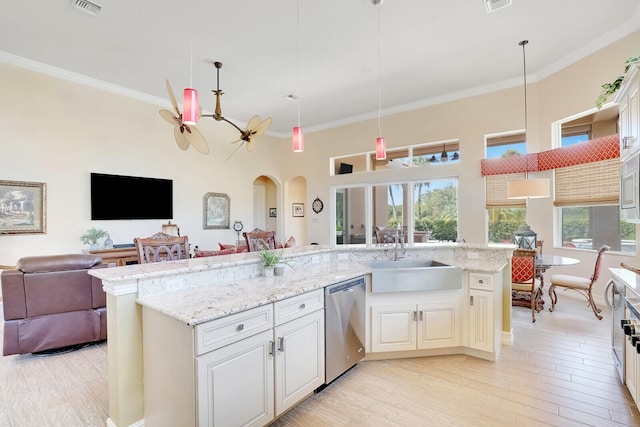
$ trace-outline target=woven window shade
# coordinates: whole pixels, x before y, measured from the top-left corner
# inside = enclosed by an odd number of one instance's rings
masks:
[[[516,179],[525,179],[525,173],[511,173],[513,174],[489,175],[485,176],[486,184],[486,208],[526,208],[526,199],[507,199],[507,182]]]
[[[619,204],[619,172],[620,162],[618,158],[555,169],[554,206],[565,206],[611,204]]]

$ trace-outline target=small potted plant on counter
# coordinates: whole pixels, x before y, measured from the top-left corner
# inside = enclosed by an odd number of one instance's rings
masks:
[[[97,243],[99,239],[107,237],[108,233],[104,230],[96,228],[90,228],[81,236],[81,240],[83,244],[89,244],[90,250],[94,250],[98,249],[98,243]]]
[[[284,266],[287,265],[293,268],[289,262],[282,259],[283,255],[283,250],[281,249],[278,251],[271,249],[264,249],[259,252],[260,258],[264,266],[264,276],[267,277],[274,276],[272,275],[280,276],[284,274]]]

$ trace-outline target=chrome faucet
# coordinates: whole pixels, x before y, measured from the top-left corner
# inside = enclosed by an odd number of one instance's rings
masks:
[[[403,237],[401,231],[401,226],[402,225],[398,224],[395,241],[394,257],[394,261],[397,261],[398,259],[403,257],[405,252],[404,248],[404,244]],[[399,244],[402,250],[402,253],[400,257],[398,255],[398,246]]]

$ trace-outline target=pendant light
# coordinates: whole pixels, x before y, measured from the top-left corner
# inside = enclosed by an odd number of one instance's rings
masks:
[[[528,173],[528,158],[525,151],[525,179],[512,180],[507,182],[507,198],[512,199],[544,198],[550,196],[550,184],[548,179],[542,178],[529,178]],[[523,50],[523,65],[524,87],[524,104],[525,126],[525,144],[528,139],[527,137],[528,123],[527,98],[526,62],[525,47],[529,40],[524,40],[519,43]]]
[[[304,137],[302,128],[300,124],[300,111],[299,96],[296,96],[297,118],[297,126],[294,126],[292,130],[292,147],[294,152],[304,152]],[[300,15],[299,0],[296,3],[297,25],[296,29],[297,57],[297,89],[299,93],[300,79]]]
[[[386,160],[386,146],[384,137],[382,137],[381,124],[381,108],[382,110],[380,75],[381,52],[380,44],[380,6],[384,0],[372,0],[372,2],[377,8],[377,69],[378,91],[378,130],[380,136],[376,138],[376,160]]]
[[[184,89],[183,96],[183,114],[182,123],[189,125],[196,125],[198,120],[198,113],[199,109],[198,102],[198,91],[193,88],[193,29],[194,27],[193,22],[194,8],[192,3],[191,14],[190,61],[190,87]]]

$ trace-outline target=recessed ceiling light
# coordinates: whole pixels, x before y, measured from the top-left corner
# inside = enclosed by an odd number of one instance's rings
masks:
[[[489,13],[490,13],[500,9],[511,5],[513,1],[509,0],[484,0],[485,6],[488,14]]]
[[[86,0],[73,0],[73,7],[95,16],[101,11],[101,6]]]

